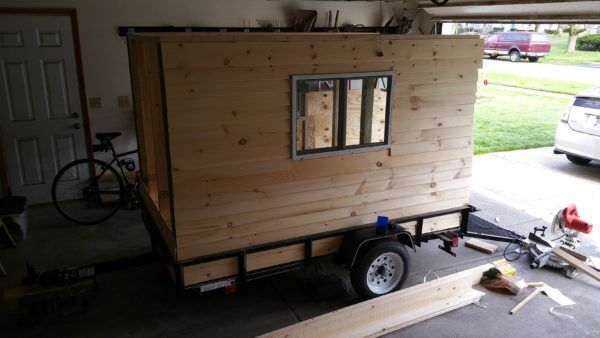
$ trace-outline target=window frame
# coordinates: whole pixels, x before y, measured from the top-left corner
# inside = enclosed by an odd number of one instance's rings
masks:
[[[293,160],[297,160],[327,157],[384,150],[389,149],[391,145],[392,116],[393,106],[393,93],[396,73],[393,71],[379,71],[375,72],[343,73],[325,74],[303,75],[291,75],[291,82],[292,99],[291,106],[291,155]],[[361,79],[363,80],[368,77],[388,77],[388,84],[386,102],[386,124],[384,134],[384,141],[375,143],[352,145],[345,145],[345,140],[343,145],[332,147],[315,149],[307,152],[298,153],[297,144],[297,112],[298,100],[297,85],[298,81],[315,80],[342,80]],[[338,97],[340,108],[343,107],[343,112],[340,110],[338,117],[339,132],[345,136],[346,119],[347,115],[346,107],[346,103]],[[344,129],[340,129],[343,125]]]

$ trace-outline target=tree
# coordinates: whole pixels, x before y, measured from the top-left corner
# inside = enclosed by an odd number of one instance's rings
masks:
[[[585,32],[587,29],[582,25],[578,25],[572,24],[574,25],[568,25],[564,30],[565,32],[569,34],[566,53],[573,54],[575,51],[577,39],[581,33]]]

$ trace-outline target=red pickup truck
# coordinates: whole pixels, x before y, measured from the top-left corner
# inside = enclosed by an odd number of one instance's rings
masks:
[[[486,38],[484,42],[484,51],[490,58],[494,59],[500,55],[508,55],[511,62],[517,62],[524,58],[528,58],[530,62],[537,62],[540,58],[550,54],[551,44],[546,33],[528,32],[501,32],[493,34]]]

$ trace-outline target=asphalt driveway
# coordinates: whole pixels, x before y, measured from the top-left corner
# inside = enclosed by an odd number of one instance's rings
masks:
[[[573,164],[567,160],[565,156],[553,154],[553,147],[494,153],[475,156],[473,166],[472,191],[493,199],[499,202],[538,217],[550,223],[556,212],[572,203],[576,203],[581,217],[597,227],[590,235],[586,235],[586,239],[591,240],[600,248],[600,162],[594,160],[587,166],[581,166]]]

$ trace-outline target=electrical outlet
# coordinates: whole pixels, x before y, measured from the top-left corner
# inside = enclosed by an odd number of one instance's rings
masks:
[[[130,107],[130,103],[129,96],[118,96],[118,106],[122,108],[128,108]]]
[[[102,98],[100,97],[89,97],[89,105],[91,109],[98,109],[103,107]]]

